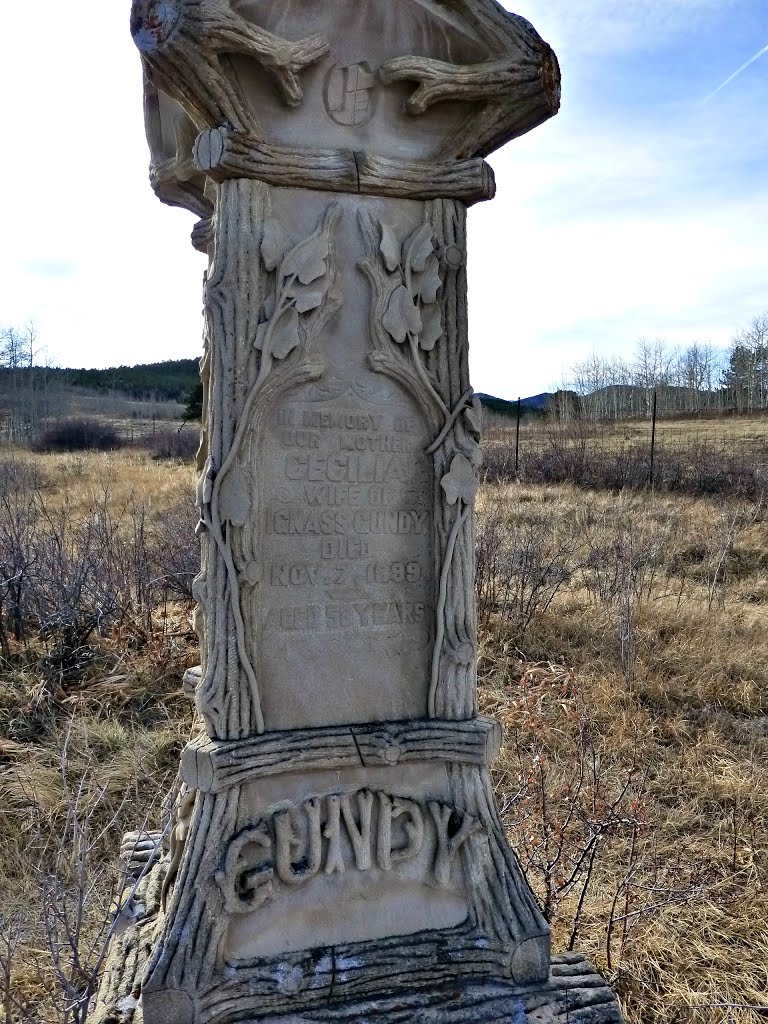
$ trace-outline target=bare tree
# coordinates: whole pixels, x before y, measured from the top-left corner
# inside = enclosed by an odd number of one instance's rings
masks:
[[[642,408],[636,409],[639,415],[651,415],[653,391],[670,387],[673,380],[675,363],[677,359],[677,351],[661,338],[652,339],[640,338],[637,344],[632,367],[633,383],[638,392],[637,397],[642,403]]]
[[[750,412],[765,409],[768,405],[768,311],[755,317],[748,327],[739,332],[733,339],[728,366],[723,377],[723,383],[731,395],[737,411]]]
[[[23,327],[8,325],[0,326],[0,419],[5,420],[5,429],[11,442],[21,440],[27,431],[35,402],[36,382],[33,377],[32,369],[38,356],[38,330],[31,320]]]
[[[38,353],[37,343],[38,331],[34,322],[30,321],[23,327],[11,326],[0,326],[0,367],[13,370],[31,367],[35,364],[35,359]]]

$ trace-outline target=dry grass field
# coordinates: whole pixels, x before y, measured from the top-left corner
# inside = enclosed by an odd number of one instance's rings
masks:
[[[498,798],[511,840],[552,924],[555,948],[584,950],[617,987],[629,1024],[748,1022],[763,1019],[768,1001],[768,511],[760,502],[678,495],[580,490],[570,486],[486,485],[480,496],[478,526],[481,710],[499,717],[505,727],[505,749],[495,769]],[[98,971],[105,918],[117,883],[116,854],[123,831],[161,821],[163,799],[173,783],[179,753],[194,727],[192,710],[180,687],[183,670],[197,662],[185,576],[196,559],[189,512],[193,483],[190,467],[136,453],[0,457],[0,566],[23,551],[24,622],[0,589],[3,652],[0,666],[0,1019],[75,1023],[86,1020],[83,996]],[[58,572],[57,588],[44,577]]]
[[[574,482],[586,487],[643,488],[652,483],[659,490],[688,493],[737,495],[753,499],[768,491],[768,415],[658,419],[654,433],[650,418],[623,421],[553,420],[529,417],[522,419],[518,445],[514,421],[499,422],[498,416],[486,431],[485,444],[487,473],[492,480],[501,481],[516,478],[535,484]]]
[[[670,1024],[677,1021],[730,1022],[756,1020],[768,1005],[768,641],[766,633],[768,518],[762,505],[680,496],[592,493],[565,486],[528,488],[517,485],[485,488],[480,513],[478,582],[482,623],[481,706],[504,721],[507,740],[497,770],[498,794],[511,839],[552,922],[556,948],[575,946],[588,952],[617,987],[629,1021]]]
[[[764,448],[768,443],[768,418],[765,413],[726,416],[676,417],[659,417],[657,421],[657,441],[673,443],[687,443],[696,439],[713,443],[726,442],[730,444],[760,445]],[[524,417],[521,424],[521,441],[532,441],[548,431],[570,431],[576,434],[598,435],[615,444],[626,442],[648,442],[652,424],[649,416],[641,419],[607,421],[575,420],[549,421],[536,418]],[[486,431],[486,439],[498,439],[503,435],[507,444],[514,433],[514,418],[504,420],[494,417],[494,421]]]

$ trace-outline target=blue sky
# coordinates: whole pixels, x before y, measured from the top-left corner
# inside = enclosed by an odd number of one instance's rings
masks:
[[[663,337],[680,346],[702,339],[726,346],[734,333],[768,307],[768,51],[717,92],[719,85],[768,44],[768,4],[763,0],[517,0],[507,6],[530,19],[558,53],[563,73],[563,107],[558,117],[492,157],[500,195],[470,213],[470,305],[472,369],[475,388],[508,397],[533,394],[568,378],[568,367],[594,351],[628,355],[639,337]],[[205,261],[187,244],[192,216],[160,206],[147,185],[138,60],[127,29],[128,2],[101,4],[97,21],[74,20],[61,0],[43,0],[34,8],[46,31],[30,31],[28,4],[9,5],[0,46],[0,93],[4,98],[6,132],[4,245],[0,251],[0,324],[37,321],[42,342],[59,365],[110,365],[198,355],[200,348],[200,283]]]

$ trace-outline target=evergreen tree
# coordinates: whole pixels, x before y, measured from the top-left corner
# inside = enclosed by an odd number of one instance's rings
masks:
[[[187,399],[184,414],[184,420],[201,420],[203,407],[203,386],[202,381],[198,381],[190,390]]]
[[[747,412],[765,409],[768,405],[768,313],[755,317],[749,326],[734,338],[727,367],[723,376],[723,385],[729,392],[735,407],[738,411]]]

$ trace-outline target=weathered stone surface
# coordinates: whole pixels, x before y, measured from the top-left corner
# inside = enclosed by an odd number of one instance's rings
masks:
[[[430,425],[413,395],[399,382],[374,371],[369,362],[369,286],[356,264],[366,256],[359,216],[396,218],[410,234],[424,219],[423,203],[343,197],[337,199],[339,218],[334,241],[344,258],[337,283],[343,301],[310,355],[324,369],[321,378],[293,387],[274,397],[258,437],[251,436],[235,466],[252,507],[259,510],[238,533],[246,579],[259,578],[243,599],[261,688],[265,729],[274,730],[426,717],[434,573],[432,525],[431,458],[424,453],[433,438]],[[316,223],[329,201],[326,193],[287,189],[273,192],[271,216],[287,237],[299,237],[304,223]],[[307,286],[307,301],[314,301],[314,282]]]
[[[355,949],[339,946],[286,957],[276,968],[250,972],[250,994],[226,986],[197,1002],[188,992],[178,989],[147,996],[142,993],[142,982],[152,950],[152,937],[157,918],[164,868],[160,866],[142,882],[136,900],[142,910],[114,940],[94,1024],[138,1024],[147,1013],[169,1023],[236,1019],[293,1024],[372,1021],[394,1024],[415,1021],[473,1024],[620,1024],[622,1018],[612,990],[580,954],[563,954],[552,959],[548,978],[543,983],[521,986],[508,982],[479,982],[469,974],[464,977],[447,956],[441,983],[419,983],[419,972],[423,962],[418,947],[413,947],[409,938],[379,944],[376,994],[359,995]],[[399,946],[413,956],[411,962],[396,954]]]
[[[549,930],[510,849],[496,811],[488,767],[499,748],[499,727],[477,717],[473,510],[480,464],[478,408],[467,375],[466,206],[494,194],[484,155],[554,114],[560,101],[557,60],[529,23],[488,0],[283,0],[133,0],[131,30],[142,57],[152,184],[161,200],[195,212],[194,246],[209,256],[205,287],[204,408],[197,497],[203,557],[195,588],[203,665],[184,676],[206,732],[184,753],[167,850],[156,835],[128,838],[130,869],[140,875],[137,903],[113,944],[97,1011],[102,1021],[227,1024],[253,1020],[502,1021],[619,1020],[610,992],[580,958],[550,961]]]

